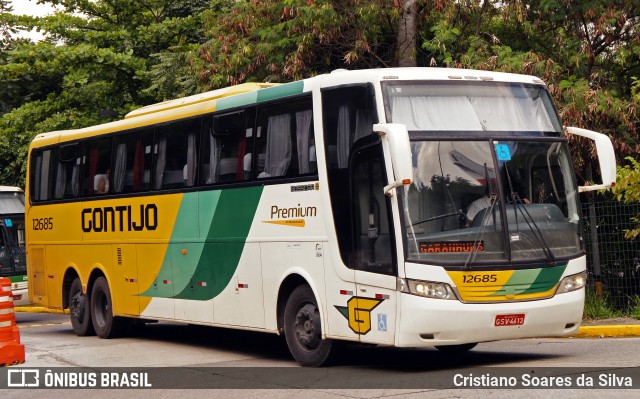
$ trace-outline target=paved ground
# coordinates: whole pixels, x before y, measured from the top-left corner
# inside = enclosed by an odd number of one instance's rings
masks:
[[[573,337],[640,337],[640,320],[631,318],[614,318],[610,319],[594,319],[584,320],[578,333]],[[41,312],[68,313],[68,311],[63,312],[54,310],[49,310],[43,307],[30,306],[16,307],[15,312]]]

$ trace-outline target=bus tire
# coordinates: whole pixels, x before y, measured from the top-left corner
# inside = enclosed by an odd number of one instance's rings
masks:
[[[435,346],[438,350],[444,353],[454,354],[457,353],[462,353],[467,352],[476,347],[478,343],[468,343],[464,344],[452,345],[439,346]]]
[[[91,315],[93,326],[97,335],[101,338],[114,338],[122,335],[126,327],[126,320],[118,317],[113,317],[112,299],[108,283],[106,279],[101,276],[95,280],[91,293]]]
[[[336,344],[333,340],[322,339],[322,325],[316,299],[309,285],[302,285],[295,288],[289,297],[285,306],[284,315],[284,330],[286,342],[293,357],[301,366],[318,367],[329,364],[336,352]]]
[[[69,290],[69,301],[70,319],[73,330],[74,333],[79,336],[90,336],[95,334],[91,318],[89,295],[85,295],[82,291],[82,286],[80,278],[76,277],[73,281]]]

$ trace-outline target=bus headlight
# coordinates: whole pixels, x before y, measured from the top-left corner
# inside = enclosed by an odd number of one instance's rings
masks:
[[[402,292],[409,293],[414,295],[437,299],[448,299],[453,300],[458,299],[452,288],[447,283],[424,281],[405,279],[398,279],[398,289]]]
[[[562,279],[556,292],[558,294],[570,292],[583,288],[586,284],[586,280],[587,276],[586,271],[580,273],[568,276]]]

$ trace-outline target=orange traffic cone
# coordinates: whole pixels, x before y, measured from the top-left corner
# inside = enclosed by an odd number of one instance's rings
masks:
[[[19,328],[17,328],[14,310],[13,297],[10,280],[7,278],[0,278],[0,366],[25,363],[25,352],[24,345],[20,344]]]

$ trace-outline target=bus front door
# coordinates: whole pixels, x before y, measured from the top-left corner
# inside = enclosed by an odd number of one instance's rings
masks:
[[[351,267],[355,269],[356,293],[358,300],[356,307],[356,322],[361,342],[387,344],[394,344],[397,302],[396,283],[397,268],[390,201],[384,194],[384,189],[387,179],[381,144],[377,141],[362,147],[354,153],[350,164],[351,176],[350,183],[353,208],[352,212],[353,252]]]

